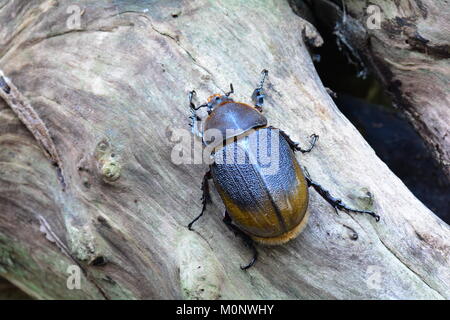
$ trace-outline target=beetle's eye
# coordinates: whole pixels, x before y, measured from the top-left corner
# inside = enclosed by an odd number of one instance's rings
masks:
[[[217,96],[215,99],[217,101],[221,100],[219,99],[221,98]]]

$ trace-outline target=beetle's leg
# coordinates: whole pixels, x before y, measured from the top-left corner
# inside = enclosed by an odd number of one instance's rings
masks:
[[[200,136],[198,137],[202,138],[202,133],[199,129],[199,125],[198,125],[201,120],[201,118],[197,115],[196,111],[201,108],[203,107],[207,107],[206,103],[197,107],[195,105],[193,102],[193,98],[196,94],[197,93],[193,90],[189,92],[189,102],[191,114],[189,117],[190,121],[189,126],[191,126],[191,132],[195,135]]]
[[[192,226],[203,214],[206,209],[206,205],[211,202],[211,198],[210,196],[209,189],[208,180],[211,179],[211,172],[209,169],[205,174],[202,181],[202,187],[201,185],[202,195],[201,199],[202,201],[202,209],[200,214],[193,220],[189,223],[188,228],[190,230],[192,230]]]
[[[201,109],[199,108],[208,107],[208,104],[203,104],[197,107],[195,105],[193,102],[193,99],[196,94],[196,92],[197,91],[193,90],[189,92],[189,100],[190,108],[195,111]]]
[[[310,146],[308,149],[302,149],[299,145],[299,143],[294,142],[284,131],[280,130],[279,131],[280,133],[285,139],[288,143],[290,147],[291,147],[293,151],[299,151],[303,153],[307,153],[311,151],[314,147],[319,137],[317,134],[313,134],[309,137],[311,137]]]
[[[264,69],[261,74],[261,78],[260,82],[258,86],[254,91],[252,95],[252,99],[255,105],[256,109],[259,109],[257,110],[262,111],[262,107],[264,103],[264,99],[265,95],[263,93],[263,87],[265,79],[266,78],[268,74],[268,70]]]
[[[242,270],[246,270],[253,266],[257,260],[258,256],[258,252],[255,245],[253,240],[250,236],[245,233],[232,223],[231,217],[229,215],[227,211],[225,211],[223,221],[232,232],[237,236],[239,236],[243,239],[245,244],[251,249],[253,253],[253,257],[249,264],[248,264],[244,266],[241,265],[240,267]]]
[[[320,185],[312,180],[311,179],[307,170],[304,170],[306,179],[308,184],[308,187],[312,186],[327,202],[337,210],[338,209],[347,212],[362,213],[367,214],[375,218],[377,222],[380,220],[380,216],[375,213],[371,211],[365,210],[360,210],[351,208],[344,204],[341,199],[336,198],[331,195],[329,191],[325,189]]]
[[[195,110],[191,108],[191,114],[189,117],[190,121],[189,125],[191,128],[191,132],[195,135],[201,138],[203,137],[201,130],[199,128],[199,124],[201,120],[201,118],[196,114]]]

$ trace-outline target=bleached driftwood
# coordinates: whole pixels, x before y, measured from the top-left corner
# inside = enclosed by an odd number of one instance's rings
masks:
[[[196,1],[115,5],[116,1],[96,1],[94,5],[74,9],[72,1],[9,1],[0,6],[0,67],[22,94],[45,125],[60,161],[58,165],[64,174],[65,190],[61,184],[57,171],[41,149],[32,128],[28,130],[8,105],[14,103],[6,93],[0,103],[0,274],[36,298],[223,298],[296,298],[305,299],[364,298],[449,298],[450,277],[449,273],[450,237],[449,227],[427,209],[379,159],[357,131],[337,109],[317,75],[302,37],[319,46],[321,39],[312,26],[294,14],[285,1]],[[173,149],[178,143],[173,134],[188,128],[187,92],[195,88],[201,101],[211,94],[227,89],[230,82],[234,84],[236,100],[248,101],[262,68],[269,68],[265,113],[271,125],[284,129],[295,140],[306,144],[309,134],[316,133],[321,137],[313,153],[297,156],[313,178],[354,207],[374,209],[382,218],[378,224],[371,217],[344,213],[338,214],[312,190],[310,196],[311,219],[304,232],[294,241],[279,247],[259,247],[260,258],[256,266],[245,273],[238,266],[250,258],[250,251],[222,224],[223,205],[214,191],[212,204],[192,232],[185,227],[200,211],[200,182],[207,165],[176,164],[172,161]],[[79,267],[83,270],[80,289],[68,290],[67,283],[69,266]],[[79,29],[73,29],[74,15],[81,13]]]

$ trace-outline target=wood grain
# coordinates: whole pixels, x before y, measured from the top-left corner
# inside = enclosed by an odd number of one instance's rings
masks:
[[[192,299],[268,298],[277,299],[397,299],[401,298],[436,299],[449,298],[450,276],[449,272],[450,228],[418,201],[378,157],[357,131],[337,109],[317,75],[303,40],[306,33],[320,45],[320,37],[310,25],[293,13],[286,1],[161,1],[123,2],[101,0],[82,8],[81,27],[76,30],[67,28],[69,1],[6,1],[0,9],[0,67],[22,93],[45,124],[58,152],[65,175],[66,189],[61,188],[55,168],[45,156],[32,135],[4,102],[0,102],[0,274],[35,298],[155,299],[187,298]],[[227,89],[230,82],[234,84],[236,100],[248,102],[262,68],[269,68],[265,113],[271,125],[281,128],[305,147],[312,132],[320,136],[316,150],[296,157],[314,179],[352,206],[374,209],[382,218],[378,224],[369,216],[336,213],[316,192],[310,192],[310,223],[298,238],[281,247],[259,247],[260,259],[255,267],[245,272],[238,267],[250,258],[250,252],[222,223],[223,206],[216,192],[205,216],[190,233],[186,226],[201,210],[200,183],[207,164],[174,164],[172,152],[178,143],[174,136],[182,129],[189,130],[187,92],[195,88],[201,103],[210,95]],[[66,285],[69,265],[80,265],[83,271],[80,290],[69,290]],[[68,255],[42,233],[42,222],[44,218],[52,232],[68,249]],[[115,168],[114,179],[107,179],[105,164]],[[184,140],[180,143],[188,149],[192,141]]]

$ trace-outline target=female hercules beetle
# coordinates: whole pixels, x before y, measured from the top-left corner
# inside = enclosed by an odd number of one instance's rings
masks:
[[[267,119],[261,114],[264,97],[263,86],[268,71],[263,69],[261,80],[252,97],[255,107],[243,103],[235,102],[228,96],[235,91],[230,83],[231,91],[223,95],[217,94],[210,97],[207,103],[196,107],[192,101],[196,91],[190,91],[189,101],[192,114],[190,118],[193,133],[201,137],[205,146],[219,142],[212,153],[213,162],[203,179],[202,186],[202,212],[187,226],[192,231],[192,226],[203,214],[210,199],[208,183],[208,179],[212,178],[226,208],[223,221],[235,234],[241,236],[253,252],[253,258],[249,264],[240,268],[246,270],[255,263],[258,253],[253,241],[265,244],[281,244],[295,238],[302,230],[306,224],[308,216],[308,187],[312,186],[324,199],[336,209],[352,212],[369,214],[379,221],[379,216],[373,212],[349,208],[339,199],[335,198],[317,183],[311,180],[305,169],[305,176],[294,155],[294,151],[305,153],[310,152],[319,137],[313,133],[310,147],[304,150],[281,130],[267,126]],[[261,149],[264,145],[257,138],[266,137],[266,143],[278,142],[277,154],[270,152],[277,157],[278,170],[274,172],[264,172],[264,166],[260,165]],[[201,131],[198,127],[198,121],[202,120],[195,111],[204,107],[209,111]],[[204,134],[212,128],[222,134],[220,141],[209,141]],[[237,162],[235,156],[239,150],[244,156],[245,161]],[[233,161],[226,162],[230,154]],[[250,163],[249,158],[258,160]]]

